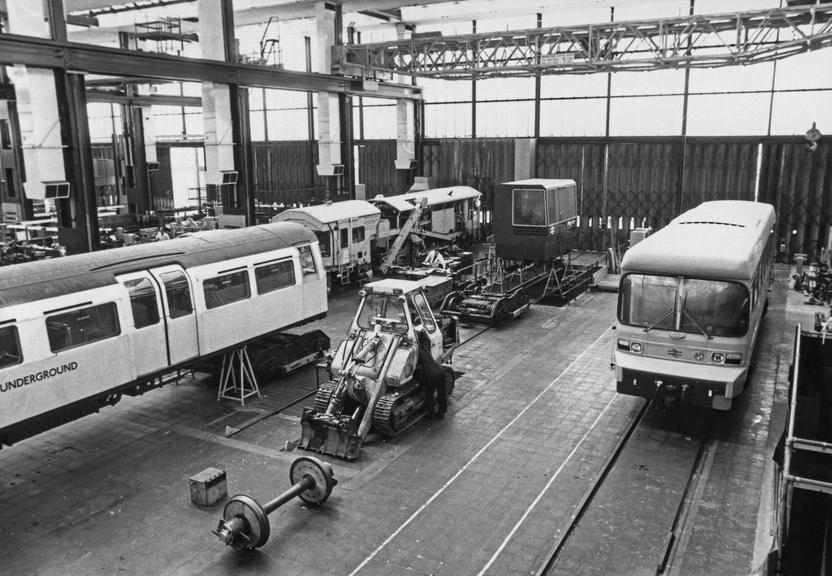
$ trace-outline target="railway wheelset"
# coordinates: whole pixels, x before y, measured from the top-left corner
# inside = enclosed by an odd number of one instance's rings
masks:
[[[224,507],[223,516],[216,529],[212,531],[223,543],[238,550],[253,550],[262,546],[268,541],[271,531],[268,515],[296,497],[309,505],[318,506],[326,502],[337,482],[331,465],[312,456],[304,456],[296,459],[291,465],[289,474],[292,485],[289,489],[263,505],[253,498],[244,494],[234,495]]]

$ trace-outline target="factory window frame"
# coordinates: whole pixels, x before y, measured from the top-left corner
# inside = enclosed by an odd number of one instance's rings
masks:
[[[120,335],[120,327],[118,321],[116,306],[114,302],[109,302],[104,304],[89,306],[71,311],[47,317],[45,321],[51,351],[54,353]]]
[[[536,226],[541,227],[546,225],[545,199],[544,190],[540,189],[512,189],[512,223],[516,226]]]
[[[280,261],[272,262],[257,266],[255,266],[255,279],[258,293],[262,294],[274,291],[283,288],[295,285],[294,262],[290,259],[285,259]]]
[[[204,295],[207,309],[211,309],[223,306],[249,298],[251,294],[247,269],[241,271],[223,275],[210,279],[206,279],[203,283]]]
[[[156,324],[160,321],[155,287],[148,278],[138,278],[125,281],[124,285],[128,289],[131,305],[135,328],[139,329]]]
[[[161,274],[161,278],[165,288],[169,311],[170,318],[173,319],[192,314],[193,310],[189,284],[187,278],[184,273],[176,271]]]
[[[298,247],[300,257],[301,269],[304,276],[317,274],[317,270],[313,254],[311,248],[312,247],[308,245]]]
[[[364,241],[366,236],[365,235],[365,226],[357,226],[352,229],[352,239],[353,243],[359,243]]]
[[[23,358],[20,348],[17,326],[5,326],[0,329],[0,368],[18,364],[22,362]]]

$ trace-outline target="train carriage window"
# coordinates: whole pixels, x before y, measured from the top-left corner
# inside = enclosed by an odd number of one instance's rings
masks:
[[[554,224],[560,221],[558,210],[557,194],[558,190],[556,189],[550,189],[546,191],[547,224]]]
[[[169,309],[170,318],[174,319],[191,314],[193,310],[192,302],[188,280],[184,273],[176,271],[161,274],[161,279],[164,285]]]
[[[310,246],[306,245],[298,248],[300,256],[301,269],[304,276],[317,274],[316,264]]]
[[[149,279],[144,278],[129,280],[124,282],[125,287],[127,287],[129,292],[135,328],[139,329],[158,323],[160,319],[158,310],[158,306],[155,288]]]
[[[331,241],[330,243],[331,236],[330,232],[315,232],[315,235],[319,243],[319,247],[322,257],[326,258],[330,256],[331,246]]]
[[[353,243],[359,243],[365,240],[365,226],[357,226],[352,229],[352,239]]]
[[[19,364],[22,360],[17,329],[14,325],[0,328],[0,368],[12,365]]]
[[[349,247],[349,230],[346,228],[342,228],[340,231],[340,245],[342,249]]]
[[[284,260],[282,261],[269,263],[264,265],[255,267],[255,277],[258,294],[262,294],[277,290],[286,287],[294,285],[295,283],[294,265],[292,260]]]
[[[111,302],[105,304],[90,306],[64,313],[52,315],[46,318],[47,333],[52,352],[57,352],[119,335],[120,331],[115,303]]]
[[[546,216],[544,208],[544,191],[539,189],[512,189],[513,217],[513,224],[519,226],[546,226],[545,220]]]
[[[203,284],[204,294],[207,308],[211,309],[249,298],[251,296],[247,270],[241,270],[241,271],[223,275],[218,277],[205,280]]]

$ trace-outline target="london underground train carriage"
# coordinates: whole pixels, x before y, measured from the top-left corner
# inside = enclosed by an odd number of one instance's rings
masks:
[[[616,374],[617,390],[621,393],[653,398],[656,394],[669,403],[680,403],[726,410],[744,389],[761,320],[766,308],[766,298],[772,270],[774,211],[772,205],[743,201],[715,201],[705,203],[677,217],[665,227],[628,250],[622,261],[617,320],[612,363]]]
[[[140,393],[152,387],[159,376],[266,335],[325,316],[327,309],[325,279],[315,236],[298,224],[282,223],[240,229],[202,232],[177,239],[0,268],[0,444],[8,444],[96,411],[101,406],[116,403],[122,393]]]

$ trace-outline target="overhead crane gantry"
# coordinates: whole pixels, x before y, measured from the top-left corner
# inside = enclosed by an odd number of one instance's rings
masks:
[[[725,14],[703,15],[561,27],[541,28],[446,37],[428,34],[409,39],[382,43],[356,44],[333,47],[333,59],[342,74],[369,77],[394,73],[451,79],[515,76],[519,77],[543,74],[582,74],[598,72],[637,71],[688,67],[701,68],[750,64],[779,59],[816,49],[832,46],[832,2],[807,6],[785,7]]]

